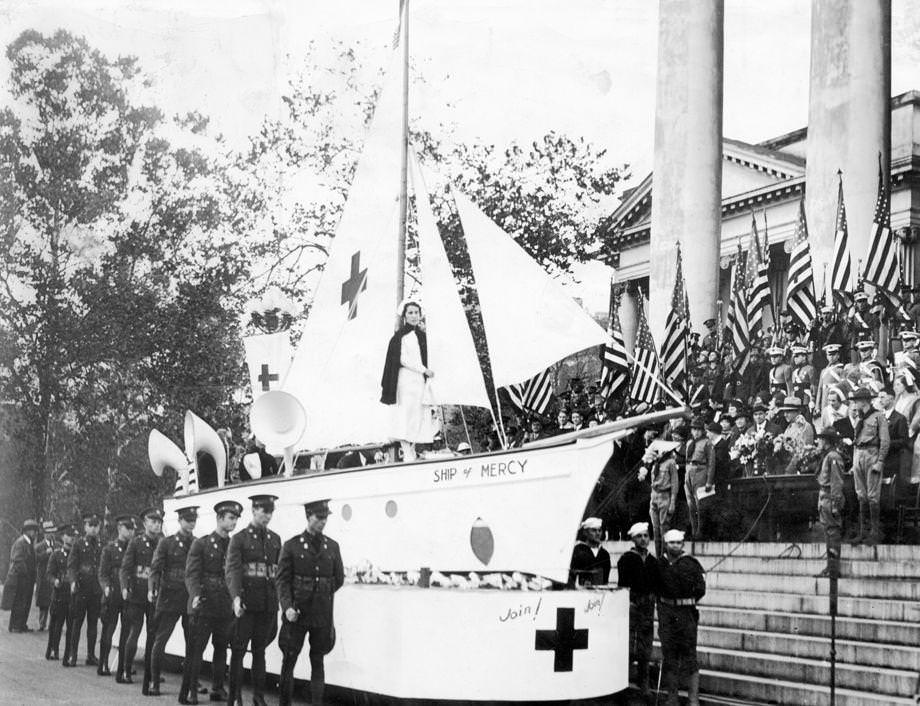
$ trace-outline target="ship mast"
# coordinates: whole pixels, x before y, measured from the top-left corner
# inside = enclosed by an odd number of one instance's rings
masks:
[[[402,127],[400,157],[400,187],[398,207],[399,211],[399,221],[397,239],[397,258],[396,303],[397,307],[405,297],[405,259],[407,228],[407,213],[408,209],[407,188],[409,128],[408,111],[409,77],[409,0],[400,0],[401,20],[400,34],[399,38],[401,43],[403,59],[402,74]],[[400,317],[397,315],[396,329],[401,325]]]

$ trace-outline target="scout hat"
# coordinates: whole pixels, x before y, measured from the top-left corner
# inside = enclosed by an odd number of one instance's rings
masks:
[[[198,517],[198,510],[199,506],[194,505],[175,509],[179,519],[187,521],[196,521]]]
[[[331,513],[328,504],[330,499],[322,499],[309,502],[304,504],[305,515],[308,517],[311,515],[315,515],[319,517],[326,517]]]
[[[632,537],[639,534],[647,534],[649,531],[649,524],[646,522],[637,522],[630,527],[628,531],[628,536]]]
[[[229,513],[234,514],[238,519],[242,514],[243,508],[241,504],[235,501],[229,500],[218,502],[214,507],[215,516],[219,516],[224,513]]]
[[[591,517],[585,519],[581,524],[581,529],[601,529],[603,524],[601,518]]]
[[[672,529],[665,533],[663,538],[665,542],[683,542],[685,536],[683,531],[676,529]]]
[[[278,497],[270,494],[259,494],[257,495],[249,496],[250,501],[251,499],[253,509],[261,509],[267,512],[274,512],[275,506],[274,504]]]

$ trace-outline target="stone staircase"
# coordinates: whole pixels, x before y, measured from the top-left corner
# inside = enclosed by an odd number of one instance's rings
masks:
[[[700,605],[698,652],[701,668],[701,701],[712,704],[784,704],[806,706],[830,704],[830,625],[827,578],[815,578],[826,564],[824,544],[745,543],[736,547],[733,543],[688,543],[687,550],[699,559],[707,573],[707,593]],[[840,706],[889,706],[917,704],[920,660],[920,547],[888,545],[874,548],[844,546],[838,588],[836,703]],[[607,545],[614,563],[630,544],[619,542]]]

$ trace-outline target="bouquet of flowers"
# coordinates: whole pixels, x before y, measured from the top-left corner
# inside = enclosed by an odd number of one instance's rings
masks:
[[[766,459],[772,452],[773,446],[772,442],[773,436],[765,430],[761,430],[751,434],[742,434],[735,442],[730,451],[730,457],[744,464],[748,464],[758,459]]]

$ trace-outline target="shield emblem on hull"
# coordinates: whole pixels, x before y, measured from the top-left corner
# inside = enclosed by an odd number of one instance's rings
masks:
[[[484,565],[488,565],[494,553],[494,539],[490,528],[481,517],[477,517],[471,528],[470,537],[470,542],[471,548],[474,554]]]

